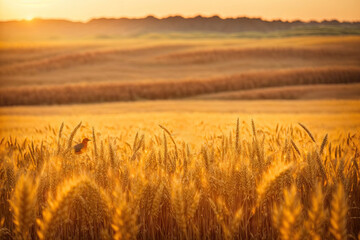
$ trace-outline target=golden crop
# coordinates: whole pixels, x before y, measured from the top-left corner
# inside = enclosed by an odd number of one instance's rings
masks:
[[[145,135],[137,132],[131,143],[102,137],[94,128],[86,130],[90,140],[87,152],[77,156],[71,151],[76,134],[82,130],[81,123],[71,131],[62,125],[59,131],[49,126],[43,134],[44,139],[29,140],[13,137],[2,138],[0,148],[0,191],[1,239],[17,238],[22,239],[338,239],[359,238],[360,222],[359,152],[360,134],[355,132],[326,135],[320,139],[302,124],[296,125],[259,126],[253,121],[248,125],[238,121],[228,134],[204,133],[202,141],[191,145],[181,141],[165,126],[160,126],[157,133]]]

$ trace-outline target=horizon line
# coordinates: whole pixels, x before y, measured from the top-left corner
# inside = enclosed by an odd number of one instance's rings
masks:
[[[186,16],[177,14],[172,14],[166,15],[159,17],[153,14],[148,14],[148,15],[140,17],[121,16],[117,17],[110,17],[112,16],[106,17],[107,16],[101,17],[92,17],[85,20],[79,20],[68,18],[51,18],[33,17],[30,19],[25,18],[13,19],[6,19],[0,20],[1,23],[8,22],[24,22],[22,21],[28,22],[36,20],[51,20],[66,21],[76,23],[88,23],[94,20],[106,19],[107,20],[119,20],[123,19],[136,20],[150,18],[161,20],[170,18],[175,17],[180,17],[184,19],[193,19],[198,17],[207,18],[212,18],[216,17],[222,20],[231,19],[243,19],[241,18],[250,19],[256,19],[268,22],[280,21],[283,22],[290,22],[290,23],[299,21],[305,23],[317,22],[318,23],[336,21],[340,23],[359,23],[360,19],[354,20],[342,20],[335,18],[330,18],[332,19],[326,18],[318,19],[307,19],[307,20],[299,18],[290,19],[278,18],[274,18],[270,19],[257,16],[249,16],[245,15],[233,16],[228,16],[224,17],[216,14],[211,15],[199,14],[194,15],[190,16]]]

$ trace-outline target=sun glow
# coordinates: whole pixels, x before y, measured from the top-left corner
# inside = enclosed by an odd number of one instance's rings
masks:
[[[28,16],[24,19],[27,21],[32,21],[34,18],[35,17],[29,16]]]

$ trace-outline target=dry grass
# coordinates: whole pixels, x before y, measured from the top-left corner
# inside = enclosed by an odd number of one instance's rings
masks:
[[[327,67],[323,68],[304,68],[280,70],[249,72],[231,76],[210,79],[158,82],[114,83],[86,84],[77,84],[57,86],[14,87],[4,88],[0,89],[0,106],[19,105],[67,104],[72,103],[83,103],[117,101],[123,101],[165,99],[177,99],[212,93],[240,90],[244,90],[271,87],[301,85],[321,84],[358,83],[360,78],[360,68],[356,67]]]
[[[268,120],[243,122],[233,119],[232,124],[221,122],[227,130],[220,133],[213,127],[192,133],[202,138],[189,144],[177,135],[177,131],[184,131],[178,121],[158,127],[150,132],[138,132],[122,127],[118,132],[113,129],[105,135],[85,123],[77,126],[61,125],[60,130],[52,126],[48,126],[30,140],[15,134],[2,140],[0,145],[1,159],[0,171],[1,179],[0,212],[5,220],[0,233],[15,237],[20,236],[31,239],[235,239],[321,239],[357,237],[359,233],[360,195],[358,166],[360,162],[358,150],[360,139],[356,131],[331,132],[325,138],[321,127],[312,129],[305,125],[291,124],[272,125]],[[68,143],[79,136],[92,136],[93,144],[84,155],[75,155],[67,150]]]

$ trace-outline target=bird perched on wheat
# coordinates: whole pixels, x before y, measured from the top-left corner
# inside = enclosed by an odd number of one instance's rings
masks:
[[[91,140],[87,138],[84,138],[82,142],[82,143],[75,145],[74,148],[75,154],[80,154],[86,151],[87,147],[88,140],[89,141]]]

